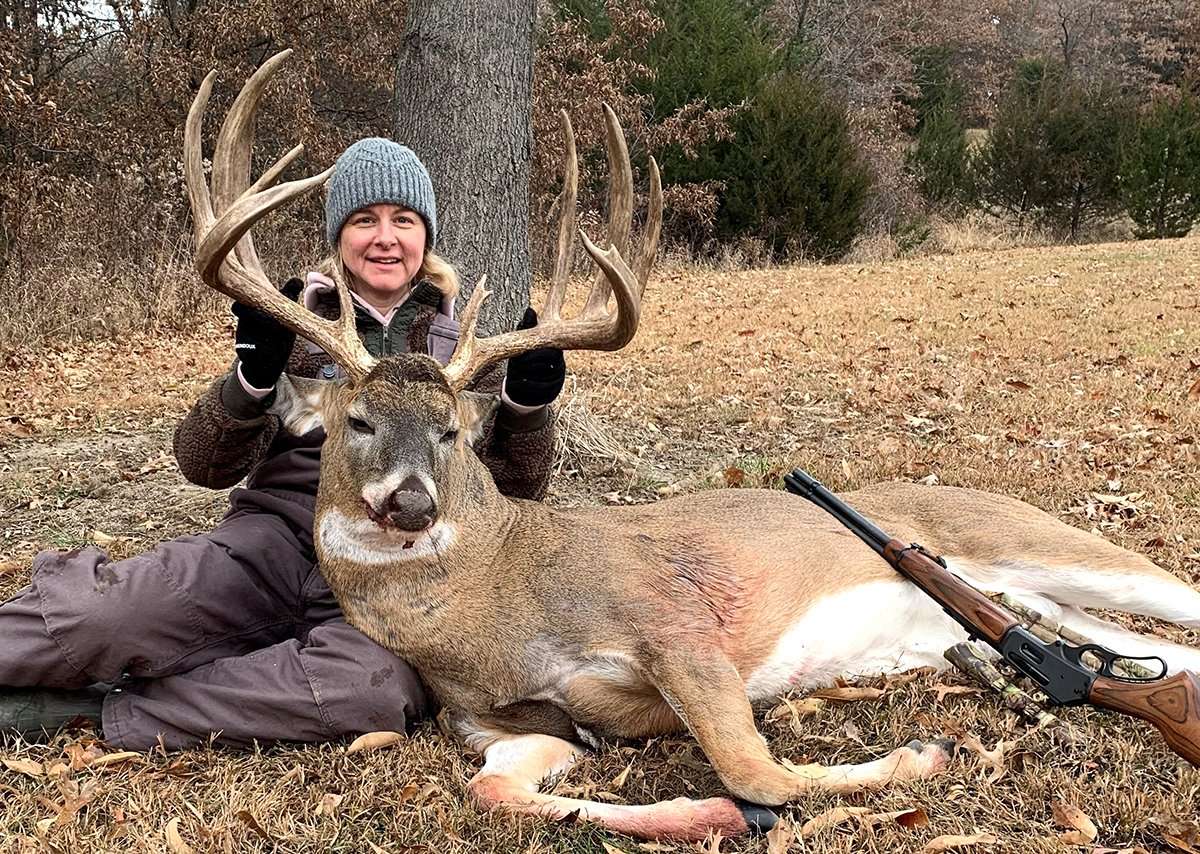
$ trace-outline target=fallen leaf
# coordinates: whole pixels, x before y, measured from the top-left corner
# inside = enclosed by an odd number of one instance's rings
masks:
[[[1141,846],[1133,846],[1135,847],[1119,849],[1102,847],[1093,848],[1089,854],[1151,854],[1148,850]]]
[[[1200,852],[1186,841],[1170,834],[1163,834],[1163,841],[1173,848],[1186,854],[1200,854]]]
[[[879,688],[869,687],[849,686],[845,687],[836,687],[824,689],[814,692],[811,696],[817,698],[840,702],[847,702],[865,700],[876,700],[883,696],[884,690]]]
[[[637,850],[653,852],[665,852],[678,850],[676,846],[658,842],[644,842],[637,844]]]
[[[1095,841],[1098,835],[1098,830],[1093,820],[1077,807],[1055,799],[1051,805],[1052,817],[1059,826],[1073,828],[1059,837],[1060,841],[1069,845],[1087,845]]]
[[[963,695],[965,694],[978,695],[982,694],[982,689],[974,686],[952,685],[934,685],[929,690],[937,693],[936,702],[942,702],[947,695]]]
[[[32,760],[22,759],[11,760],[9,759],[2,759],[3,763],[9,770],[24,774],[31,777],[39,778],[44,776],[45,772],[42,764]]]
[[[724,470],[724,480],[727,487],[734,488],[741,487],[745,479],[745,471],[736,467],[730,467]]]
[[[618,790],[623,787],[628,777],[632,767],[632,763],[630,763],[609,783],[609,789]]]
[[[870,814],[870,809],[866,807],[837,807],[821,813],[811,818],[800,827],[800,834],[801,838],[807,838],[822,830],[842,824],[859,816]]]
[[[316,807],[315,812],[315,816],[332,816],[336,814],[340,805],[344,799],[344,795],[333,793],[325,793],[320,799]]]
[[[187,845],[182,838],[178,829],[180,819],[177,817],[169,820],[165,829],[165,834],[168,851],[172,854],[194,854],[194,849]]]
[[[111,765],[132,760],[141,760],[143,755],[138,752],[132,751],[119,751],[121,752],[108,753],[91,760],[90,767],[97,768]]]
[[[1197,379],[1189,388],[1187,394],[1188,398],[1192,400],[1196,400],[1200,399],[1200,379]]]
[[[260,824],[255,817],[249,810],[243,809],[236,812],[236,817],[245,824],[248,828],[265,841],[273,842],[272,838]]]
[[[117,537],[99,530],[93,530],[90,534],[90,539],[98,545],[103,547],[111,544],[116,541]]]
[[[347,747],[345,752],[349,754],[382,748],[397,743],[405,738],[404,734],[393,731],[376,731],[359,736]]]
[[[792,844],[795,839],[795,829],[791,822],[784,818],[780,818],[776,825],[766,834],[767,846],[767,854],[785,854],[792,849]]]
[[[1016,741],[999,741],[993,750],[987,749],[976,735],[969,733],[962,738],[961,745],[976,753],[992,769],[987,779],[990,784],[997,781],[1008,772],[1004,754],[1016,745]]]
[[[929,820],[927,813],[921,808],[915,808],[903,811],[894,816],[895,821],[903,827],[909,829],[928,826]]]
[[[998,838],[992,833],[981,833],[972,835],[945,835],[934,838],[921,850],[930,854],[978,844],[987,845],[997,844]]]
[[[601,841],[605,854],[628,854],[625,850],[617,847],[606,842]]]
[[[1006,385],[1017,390],[1028,390],[1032,388],[1032,385],[1020,379],[1011,378],[1011,379],[1006,380]]]

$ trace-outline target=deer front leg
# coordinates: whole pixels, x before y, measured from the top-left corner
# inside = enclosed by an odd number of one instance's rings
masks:
[[[871,763],[825,766],[814,764],[788,768],[774,760],[757,729],[743,681],[732,664],[720,653],[689,654],[676,651],[654,669],[659,689],[696,738],[724,785],[737,797],[755,803],[776,806],[815,789],[844,792],[881,787],[893,781],[925,778],[942,770],[949,761],[948,744],[912,742]]]
[[[539,791],[542,780],[565,772],[582,752],[583,748],[559,738],[537,734],[503,736],[484,749],[485,764],[468,784],[469,792],[483,808],[535,815],[557,820],[574,814],[578,819],[594,822],[610,830],[648,839],[668,838],[684,841],[702,841],[713,830],[727,836],[771,829],[777,818],[771,811],[748,805],[740,806],[725,797],[696,800],[682,798],[645,805],[618,805],[557,796]]]

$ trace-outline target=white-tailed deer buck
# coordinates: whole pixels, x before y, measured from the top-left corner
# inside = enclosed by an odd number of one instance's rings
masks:
[[[196,263],[206,283],[237,300],[264,310],[330,353],[349,372],[349,382],[283,382],[276,410],[290,430],[326,429],[314,533],[320,565],[352,624],[412,663],[449,712],[453,731],[485,760],[468,789],[482,805],[555,818],[571,814],[642,837],[702,838],[714,828],[727,835],[768,827],[777,806],[818,788],[844,792],[932,775],[948,764],[946,744],[913,742],[864,765],[786,767],[771,756],[755,727],[750,702],[851,677],[923,666],[945,667],[942,652],[966,634],[933,603],[824,512],[779,490],[716,490],[646,506],[563,509],[502,497],[470,445],[495,402],[465,389],[480,369],[530,348],[618,349],[632,338],[661,223],[661,193],[653,162],[645,233],[632,268],[626,262],[633,191],[624,137],[611,112],[606,113],[610,170],[609,250],[582,240],[600,272],[580,318],[560,317],[574,226],[576,172],[569,125],[558,261],[539,327],[477,340],[473,328],[484,290],[477,286],[463,317],[463,336],[454,359],[444,369],[425,355],[399,356],[373,363],[355,336],[347,289],[341,283],[342,321],[319,320],[279,294],[261,270],[248,231],[265,212],[321,184],[329,174],[273,186],[298,149],[249,185],[252,115],[281,54],[251,77],[224,123],[213,160],[212,198],[202,172],[199,131],[213,75],[206,79],[187,118],[187,180],[196,225]],[[1173,668],[1200,666],[1200,651],[1133,634],[1082,612],[1081,607],[1117,608],[1200,629],[1200,593],[1148,561],[1014,499],[965,489],[889,483],[854,491],[846,500],[901,538],[923,542],[980,589],[1014,594],[1100,641],[1118,643],[1132,654],[1161,654]],[[613,737],[647,737],[686,729],[694,735],[732,797],[627,805],[582,801],[539,791],[542,780],[567,770],[586,744]]]

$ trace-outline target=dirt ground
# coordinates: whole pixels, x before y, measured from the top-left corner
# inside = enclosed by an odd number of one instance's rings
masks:
[[[718,486],[778,486],[781,473],[802,464],[836,490],[894,478],[973,487],[1011,494],[1147,556],[1192,585],[1200,585],[1200,510],[1197,499],[1200,380],[1200,239],[965,254],[868,266],[808,267],[729,273],[684,268],[663,270],[651,280],[639,337],[620,354],[569,354],[573,375],[561,405],[562,454],[549,501],[561,504],[632,503]],[[0,749],[0,852],[47,849],[62,851],[378,851],[621,852],[693,850],[685,845],[648,846],[584,826],[478,815],[465,804],[464,785],[475,764],[428,723],[396,747],[347,755],[344,744],[144,755],[104,765],[88,733],[61,734],[48,746],[3,739]],[[947,773],[933,780],[850,797],[813,796],[786,810],[798,836],[790,851],[917,851],[941,835],[992,835],[962,851],[1200,850],[1200,772],[1170,754],[1148,727],[1088,709],[1065,710],[1066,728],[1035,731],[988,696],[937,689],[968,684],[954,675],[920,675],[871,684],[884,690],[878,700],[826,704],[807,717],[781,706],[761,710],[760,726],[776,754],[797,762],[865,762],[914,737],[954,736],[969,745]],[[184,483],[170,454],[173,423],[230,360],[231,327],[218,320],[185,338],[91,343],[0,354],[0,597],[22,587],[36,551],[98,542],[117,558],[137,553],[159,540],[212,527],[222,513],[226,495]],[[660,739],[647,744],[611,745],[591,756],[559,783],[557,790],[628,803],[721,791],[697,747],[687,739]],[[864,807],[872,814],[919,810],[901,817],[850,820],[799,838],[803,822],[837,806]],[[767,839],[737,839],[696,846],[707,852],[767,852]],[[1143,620],[1137,627],[1197,647],[1200,635]],[[1088,815],[1098,830],[1071,840],[1070,806]]]

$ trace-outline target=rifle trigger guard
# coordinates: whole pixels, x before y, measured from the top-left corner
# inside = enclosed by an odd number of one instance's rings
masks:
[[[915,551],[923,555],[938,564],[944,569],[949,569],[945,560],[941,555],[936,555],[930,552],[922,545],[918,543],[911,543],[910,545],[900,550],[895,557],[898,562],[907,551]]]
[[[1131,683],[1145,683],[1158,681],[1166,677],[1168,668],[1167,663],[1160,656],[1134,656],[1120,655],[1102,646],[1095,644],[1084,644],[1079,646],[1064,645],[1064,654],[1080,667],[1089,668],[1082,661],[1082,654],[1090,652],[1102,662],[1097,674],[1116,680]],[[1122,676],[1113,671],[1113,666],[1120,661],[1143,662],[1156,662],[1159,670],[1157,674],[1145,677]]]

